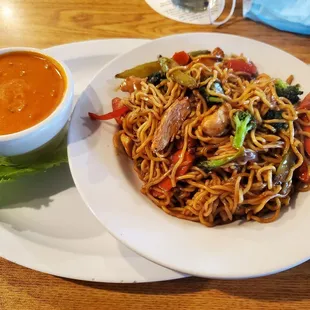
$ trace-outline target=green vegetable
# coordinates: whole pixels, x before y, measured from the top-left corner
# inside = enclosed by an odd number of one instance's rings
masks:
[[[174,67],[178,66],[177,62],[176,62],[172,59],[165,57],[159,56],[158,60],[161,67],[161,70],[165,73],[169,71],[169,69],[173,68]]]
[[[202,161],[198,162],[197,165],[200,168],[207,171],[223,166],[235,160],[244,155],[244,148],[242,147],[234,154],[221,159],[210,160]]]
[[[211,106],[214,104],[223,103],[224,101],[222,98],[214,96],[211,96],[207,93],[206,88],[207,87],[200,87],[199,90],[199,92],[201,95],[206,101],[209,106]],[[225,94],[224,93],[221,83],[218,81],[216,81],[212,84],[211,89],[213,91],[221,94]]]
[[[264,119],[267,120],[279,119],[283,119],[282,114],[283,111],[279,110],[281,111],[271,110],[267,110],[269,111],[265,114]],[[279,122],[280,123],[270,123],[270,125],[274,127],[277,131],[288,128],[288,124],[287,123],[283,123]]]
[[[164,74],[160,71],[153,73],[152,74],[148,76],[147,81],[147,83],[150,83],[156,86],[157,85],[165,78]]]
[[[280,97],[284,97],[291,101],[293,105],[294,104],[298,103],[300,99],[299,96],[300,95],[304,93],[301,91],[300,90],[300,85],[298,84],[294,85],[290,85],[280,79],[277,79],[275,82],[275,86],[277,94]]]
[[[256,122],[253,116],[247,111],[238,111],[234,114],[233,119],[234,121],[236,126],[235,135],[233,141],[233,146],[238,149],[242,147],[246,136],[248,132],[254,128],[255,128],[256,124]]]
[[[208,99],[208,103],[213,104],[223,103],[224,101],[222,98],[213,96],[209,96]]]
[[[180,70],[176,70],[170,75],[171,79],[179,84],[188,88],[193,89],[197,87],[197,85],[196,81],[193,77],[186,73]],[[161,70],[165,73],[170,69],[179,65],[173,60],[172,59],[160,56],[159,58],[159,62],[161,67]]]
[[[197,50],[195,51],[189,52],[188,54],[192,57],[196,57],[202,55],[208,55],[212,53],[208,50]]]
[[[161,70],[161,67],[158,61],[155,61],[151,62],[142,64],[130,69],[124,71],[115,75],[116,78],[126,78],[132,76],[143,78],[147,77],[151,74],[155,72],[157,72]]]
[[[290,148],[288,152],[284,155],[282,160],[277,169],[275,177],[275,184],[281,184],[285,182],[287,178],[289,172],[291,168],[295,165],[296,157],[296,156],[292,149]]]
[[[51,168],[59,165],[68,162],[67,153],[67,140],[66,135],[64,139],[63,136],[61,143],[56,145],[52,144],[33,154],[14,157],[0,157],[0,183],[8,182],[13,181],[20,177],[36,173],[47,170]]]

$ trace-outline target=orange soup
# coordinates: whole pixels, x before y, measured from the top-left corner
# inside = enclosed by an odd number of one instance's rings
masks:
[[[31,52],[13,52],[0,55],[0,135],[4,135],[18,132],[33,126],[37,124],[49,116],[57,107],[61,101],[65,91],[66,83],[62,69],[51,59],[37,53]]]

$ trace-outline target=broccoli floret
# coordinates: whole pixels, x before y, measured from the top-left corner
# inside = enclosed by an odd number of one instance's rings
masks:
[[[278,119],[283,119],[282,114],[283,111],[279,110],[281,111],[272,110],[268,110],[264,117],[265,120]],[[277,131],[288,128],[288,124],[287,123],[283,123],[279,122],[280,123],[271,123],[270,125],[274,127]]]
[[[149,75],[147,79],[147,83],[151,83],[152,84],[155,86],[159,84],[165,77],[163,73],[160,71],[156,72],[155,72]]]
[[[197,163],[197,167],[201,168],[202,170],[209,171],[213,169],[215,169],[225,165],[235,160],[244,155],[244,149],[242,146],[236,153],[232,155],[230,155],[220,159],[208,160],[201,161]]]
[[[247,111],[238,111],[234,114],[233,119],[234,121],[236,126],[235,135],[233,141],[233,146],[238,149],[242,147],[246,136],[249,131],[256,127],[256,121],[254,117]]]
[[[290,85],[280,79],[277,79],[275,82],[275,88],[278,96],[280,97],[284,97],[291,101],[292,104],[294,104],[298,103],[300,99],[299,96],[300,95],[304,94],[302,93],[304,92],[300,91],[300,85],[298,84],[294,85]]]

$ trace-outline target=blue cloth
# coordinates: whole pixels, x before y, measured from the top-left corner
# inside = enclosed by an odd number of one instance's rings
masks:
[[[306,35],[310,35],[310,0],[244,0],[243,14],[245,18],[249,18],[255,21],[262,22],[269,25],[281,30],[302,34]]]

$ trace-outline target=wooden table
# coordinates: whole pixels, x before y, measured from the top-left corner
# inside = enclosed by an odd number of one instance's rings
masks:
[[[56,309],[62,310],[81,309],[85,310],[100,309],[144,309],[252,309],[310,309],[310,262],[280,274],[258,279],[235,281],[222,281],[194,278],[158,283],[122,285],[90,283],[63,279],[44,274],[21,267],[0,258],[0,310],[19,310]],[[179,23],[165,18],[156,13],[142,0],[53,0],[12,0],[1,2],[2,8],[0,26],[1,35],[0,46],[23,46],[46,47],[76,41],[103,38],[125,37],[136,38],[155,38],[165,35],[185,32],[212,31],[236,34],[260,40],[283,49],[310,64],[310,38],[278,31],[266,26],[242,19],[241,1],[239,1],[234,17],[229,23],[219,29],[207,26],[197,26]]]

